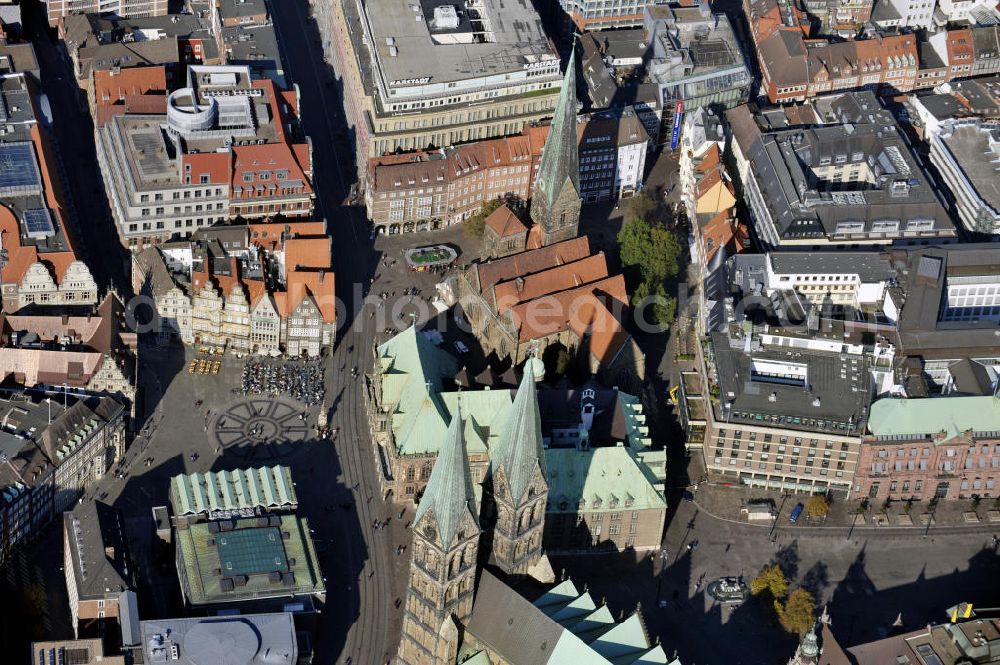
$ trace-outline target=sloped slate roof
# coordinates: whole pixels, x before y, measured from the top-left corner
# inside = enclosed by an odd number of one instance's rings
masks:
[[[662,647],[651,645],[638,611],[622,623],[616,624],[607,606],[597,608],[586,592],[581,597],[572,581],[564,581],[532,603],[487,571],[483,571],[472,615],[467,625],[467,632],[509,662],[528,665],[655,665],[668,663]],[[571,606],[577,607],[579,611],[562,611]]]

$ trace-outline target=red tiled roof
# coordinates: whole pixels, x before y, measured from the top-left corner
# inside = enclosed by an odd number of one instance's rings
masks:
[[[232,149],[234,156],[231,184],[234,190],[234,200],[281,195],[280,191],[290,181],[301,181],[301,189],[296,189],[295,194],[312,193],[311,184],[301,168],[291,146],[283,143],[237,146]],[[287,170],[287,177],[281,181],[276,178],[277,170]],[[261,178],[261,172],[268,172],[266,180]],[[244,174],[249,174],[250,178],[249,182],[244,178]],[[235,192],[238,188],[241,193],[237,196]]]
[[[602,252],[576,261],[521,277],[499,283],[494,288],[494,300],[497,311],[504,311],[520,303],[597,281],[608,276],[608,269],[605,256]]]
[[[154,66],[121,68],[112,70],[94,70],[93,75],[93,92],[96,105],[114,105],[123,102],[126,96],[141,96],[157,92],[161,96],[165,96],[167,88],[165,67],[161,65]]]
[[[524,234],[528,230],[526,226],[510,208],[506,205],[501,205],[485,219],[485,225],[495,232],[500,239]]]
[[[319,236],[291,238],[286,239],[284,245],[286,269],[291,270],[298,268],[330,268],[332,251],[330,236]]]
[[[286,317],[293,312],[307,296],[314,297],[325,323],[334,323],[336,314],[334,273],[330,266],[332,249],[330,236],[316,236],[303,238],[287,239],[284,244],[287,294],[280,300],[281,314]]]
[[[98,128],[105,126],[110,119],[116,116],[125,115],[127,106],[119,104],[120,105],[98,105],[95,110],[96,112],[95,123]]]
[[[623,275],[615,275],[602,280],[519,304],[512,310],[514,318],[519,324],[519,339],[522,343],[546,337],[570,330],[581,339],[589,335],[588,348],[592,356],[602,363],[608,362],[616,356],[629,336],[611,310],[624,311],[628,303]]]
[[[705,256],[704,260],[706,264],[710,263],[715,254],[721,247],[725,247],[729,255],[737,254],[746,250],[749,245],[749,234],[746,224],[730,218],[730,211],[722,211],[716,215],[704,225],[701,232]]]
[[[167,107],[167,95],[149,94],[144,95],[127,95],[125,99],[125,108],[127,113],[134,114],[165,115]]]
[[[211,153],[197,153],[183,154],[181,158],[182,164],[191,166],[190,172],[192,183],[199,183],[202,175],[208,175],[209,184],[230,184],[231,157],[228,152],[213,152]]]
[[[279,222],[275,221],[249,224],[250,239],[252,243],[257,244],[269,250],[274,251],[280,246],[282,235],[286,233],[303,236],[316,235],[322,235],[326,234],[325,221],[302,221],[284,220]]]
[[[580,259],[590,255],[589,241],[585,235],[536,249],[478,264],[472,269],[478,273],[478,285],[481,292],[485,293],[491,290],[499,282],[526,276],[533,273]]]
[[[720,162],[720,151],[717,143],[713,143],[703,156],[695,167],[695,172],[702,173],[707,172],[719,166]]]

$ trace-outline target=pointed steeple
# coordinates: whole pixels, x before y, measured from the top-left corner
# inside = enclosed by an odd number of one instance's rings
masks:
[[[478,520],[475,497],[465,444],[462,419],[459,404],[450,423],[414,519],[414,528],[418,528],[431,512],[436,523],[441,543],[446,547],[451,543],[467,510],[478,527]]]
[[[576,55],[576,40],[575,36],[557,104],[542,154],[533,189],[530,213],[533,221],[542,227],[543,237],[556,241],[575,236],[578,225],[580,201],[579,163],[577,127]]]
[[[491,463],[496,468],[502,468],[510,488],[511,498],[516,506],[521,502],[528,487],[532,480],[536,463],[540,469],[543,477],[546,477],[545,459],[535,381],[536,368],[539,363],[534,363],[532,358],[525,365],[523,377],[503,426],[497,446],[491,453]]]

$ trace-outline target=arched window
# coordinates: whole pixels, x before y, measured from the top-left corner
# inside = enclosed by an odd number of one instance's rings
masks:
[[[431,474],[432,466],[431,462],[425,462],[421,468],[421,472],[420,477],[423,482],[429,479]]]
[[[411,466],[407,467],[406,474],[406,479],[409,483],[415,480],[416,472],[415,466]]]

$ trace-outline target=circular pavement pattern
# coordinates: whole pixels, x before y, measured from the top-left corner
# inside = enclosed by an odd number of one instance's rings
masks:
[[[306,412],[295,402],[273,397],[248,397],[231,403],[215,419],[212,425],[212,434],[218,446],[228,452],[232,452],[251,460],[267,462],[288,457],[303,448],[302,444],[311,437],[311,431],[301,416]]]

